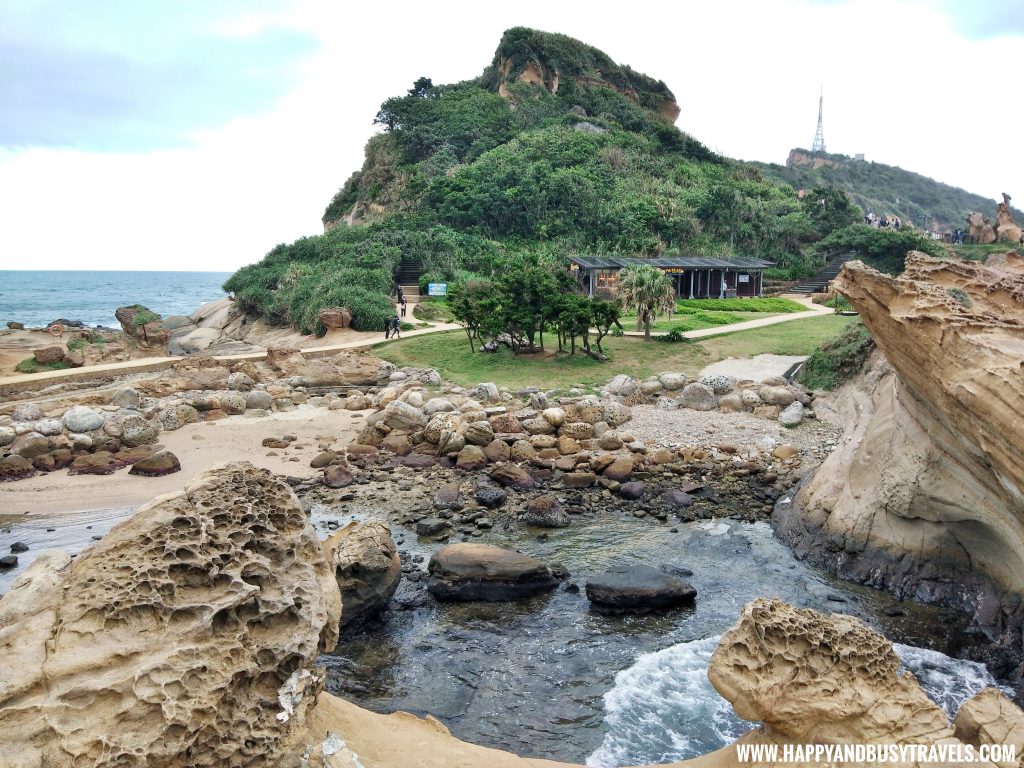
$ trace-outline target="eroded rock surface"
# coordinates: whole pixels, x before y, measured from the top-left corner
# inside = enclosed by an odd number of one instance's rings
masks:
[[[876,356],[859,383],[836,394],[834,400],[848,427],[842,443],[798,493],[791,506],[779,505],[775,518],[777,529],[803,552],[836,565],[842,575],[924,601],[939,601],[974,611],[976,620],[1008,654],[1006,674],[1021,662],[1021,594],[1024,590],[1024,407],[1024,273],[972,263],[937,260],[917,253],[909,255],[905,274],[897,278],[877,272],[858,262],[848,262],[836,285],[855,307],[891,366]]]
[[[330,536],[323,544],[342,596],[343,608],[340,626],[352,626],[359,623],[384,609],[397,590],[401,577],[401,563],[387,524],[379,521],[352,522]]]
[[[341,604],[334,578],[311,526],[290,488],[268,472],[241,462],[218,467],[196,478],[183,492],[153,500],[71,563],[64,553],[43,554],[0,601],[0,730],[4,735],[2,763],[13,768],[48,766],[297,766],[304,747],[306,713],[322,683],[313,665],[320,650],[335,644]]]

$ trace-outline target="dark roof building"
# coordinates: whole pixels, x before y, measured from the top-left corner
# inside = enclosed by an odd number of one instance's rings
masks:
[[[590,295],[614,293],[619,270],[624,267],[646,264],[662,270],[673,279],[677,296],[684,298],[722,298],[760,296],[763,288],[763,270],[773,266],[772,262],[751,257],[719,258],[681,255],[652,257],[584,256],[569,256],[572,270],[579,273],[584,286]]]

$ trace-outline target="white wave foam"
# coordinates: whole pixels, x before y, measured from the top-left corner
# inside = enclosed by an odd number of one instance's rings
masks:
[[[721,636],[681,643],[657,652],[640,655],[632,666],[616,674],[614,687],[604,695],[606,734],[601,745],[587,758],[586,765],[595,768],[614,768],[618,766],[667,762],[695,757],[725,746],[756,725],[740,719],[707,679],[707,667]],[[954,659],[939,652],[895,643],[894,648],[905,669],[913,673],[931,699],[941,706],[951,718],[965,701],[983,688],[998,685],[984,666],[975,662]]]

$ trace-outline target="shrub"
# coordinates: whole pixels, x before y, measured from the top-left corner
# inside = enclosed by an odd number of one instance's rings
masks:
[[[15,368],[16,372],[29,374],[44,371],[66,369],[70,367],[68,363],[63,360],[47,364],[39,364],[34,357],[30,357],[19,362]]]
[[[798,375],[799,381],[809,388],[831,390],[848,380],[859,372],[868,356],[875,347],[874,341],[867,329],[859,321],[849,326],[838,336],[824,343],[808,357]]]
[[[798,302],[783,298],[775,297],[754,297],[750,298],[716,299],[683,299],[677,301],[677,307],[680,312],[687,310],[709,310],[741,312],[761,312],[784,313],[808,311],[806,307]]]
[[[947,293],[962,306],[969,309],[972,305],[972,301],[966,292],[962,289],[954,287],[947,289]]]
[[[684,329],[678,327],[674,327],[660,337],[655,337],[664,342],[671,343],[677,343],[685,340]]]

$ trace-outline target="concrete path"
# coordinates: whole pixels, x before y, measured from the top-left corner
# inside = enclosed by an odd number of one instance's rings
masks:
[[[807,307],[807,311],[789,313],[732,324],[712,327],[683,332],[682,337],[689,339],[695,339],[702,338],[769,326],[787,322],[825,315],[835,314],[833,309],[822,305],[813,304],[809,298],[805,296],[788,294],[780,297],[790,299]],[[640,331],[626,331],[624,336],[643,337],[644,333]],[[652,331],[652,337],[667,335],[665,331]]]
[[[761,354],[748,358],[727,358],[708,365],[700,371],[700,376],[715,374],[726,374],[741,380],[746,379],[761,381],[767,378],[784,375],[797,363],[806,360],[806,356],[767,354]]]
[[[111,379],[118,376],[164,370],[186,358],[178,356],[157,356],[76,368],[0,377],[0,396],[30,389],[39,389],[72,381],[87,379]],[[381,333],[376,340],[363,338],[328,346],[304,348],[299,350],[305,357],[326,357],[345,350],[368,349],[390,342]],[[462,329],[460,325],[452,323],[430,323],[428,327],[401,332],[401,339],[427,334]],[[265,359],[266,355],[264,351],[229,355],[214,355],[215,359],[228,362],[257,361]]]

